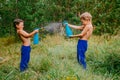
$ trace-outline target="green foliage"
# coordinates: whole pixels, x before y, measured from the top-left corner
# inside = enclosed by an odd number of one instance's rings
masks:
[[[46,72],[51,68],[52,64],[49,59],[42,59],[40,64],[41,64],[39,71],[42,73]]]
[[[120,8],[120,1],[118,0],[105,0],[66,0],[29,0],[30,1],[24,0],[20,1],[16,0],[3,0],[1,1],[0,2],[0,37],[2,37],[10,35],[14,35],[13,20],[16,18],[20,18],[24,20],[25,22],[25,28],[28,32],[32,31],[35,27],[42,27],[46,25],[46,23],[53,22],[61,22],[64,20],[68,20],[69,22],[70,23],[79,25],[80,24],[80,20],[78,16],[77,15],[78,12],[82,13],[86,11],[90,12],[92,14],[93,18],[93,24],[96,28],[94,32],[96,34],[101,34],[106,33],[115,34],[119,31],[120,27],[119,25],[120,19],[119,20],[120,14],[119,16]]]
[[[88,49],[91,50],[87,52],[90,52],[87,59],[88,63],[92,66],[92,70],[97,74],[99,75],[100,74],[107,77],[110,76],[112,76],[113,80],[115,79],[115,80],[119,79],[120,71],[119,72],[120,67],[118,66],[120,66],[120,62],[119,57],[120,59],[119,50],[120,52],[119,45],[120,47],[119,39],[117,36],[116,38],[112,36],[113,37],[110,37],[105,35],[99,38],[101,40],[96,39],[93,41],[97,44],[95,46],[93,42],[93,44],[90,44],[93,46]]]

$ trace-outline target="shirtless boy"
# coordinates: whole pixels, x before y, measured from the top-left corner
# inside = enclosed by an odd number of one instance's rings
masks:
[[[36,30],[32,31],[34,32],[28,33],[27,32],[23,30],[24,26],[24,21],[21,19],[15,19],[14,22],[14,26],[16,29],[17,33],[19,36],[22,42],[21,51],[21,57],[20,66],[20,70],[21,72],[25,71],[28,67],[28,65],[30,58],[31,47],[30,46],[30,36],[31,38],[34,34],[38,32],[38,30]]]
[[[81,26],[77,26],[69,24],[68,25],[72,28],[79,30],[83,30],[82,31],[80,34],[74,35],[69,36],[72,38],[78,37],[79,38],[77,46],[77,59],[80,64],[82,64],[84,69],[86,69],[86,65],[85,54],[86,50],[87,52],[88,43],[87,42],[90,37],[92,34],[93,30],[92,21],[92,17],[90,13],[86,12],[80,15],[80,19],[82,23],[82,25]]]

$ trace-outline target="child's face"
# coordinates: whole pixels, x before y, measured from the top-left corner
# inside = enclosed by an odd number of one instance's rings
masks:
[[[16,26],[17,28],[22,29],[23,29],[24,25],[24,22],[21,22],[17,25]]]
[[[89,22],[89,20],[81,19],[81,21],[83,25],[87,25]]]

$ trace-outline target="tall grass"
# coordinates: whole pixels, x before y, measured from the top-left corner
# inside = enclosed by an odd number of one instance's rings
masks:
[[[92,36],[90,40],[89,41],[89,46],[88,50],[86,54],[87,66],[87,70],[83,70],[82,66],[78,64],[76,57],[76,51],[77,39],[66,39],[62,36],[54,35],[56,36],[48,36],[39,42],[41,43],[37,45],[32,45],[31,59],[29,64],[29,68],[28,71],[21,73],[19,71],[20,51],[20,49],[21,43],[12,43],[8,45],[4,44],[5,41],[7,41],[6,38],[2,39],[0,39],[0,41],[3,41],[3,43],[0,43],[0,56],[4,58],[5,58],[8,56],[9,56],[9,60],[0,65],[0,80],[119,80],[120,78],[120,53],[119,55],[120,50],[119,45],[120,47],[119,38],[120,40],[119,36],[110,36],[106,35],[100,36]]]

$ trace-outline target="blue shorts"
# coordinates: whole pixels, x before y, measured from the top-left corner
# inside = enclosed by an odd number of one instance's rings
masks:
[[[82,64],[84,69],[86,69],[86,62],[85,57],[85,53],[87,50],[88,45],[86,40],[78,40],[77,49],[77,59],[80,64]]]
[[[28,67],[28,65],[30,58],[31,47],[29,46],[22,46],[21,49],[21,56],[20,69],[21,72],[27,69]]]

